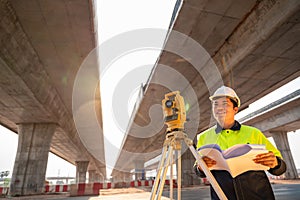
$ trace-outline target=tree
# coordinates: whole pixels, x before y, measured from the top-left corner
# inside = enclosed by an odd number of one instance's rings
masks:
[[[3,171],[1,172],[0,173],[0,177],[1,179],[8,176],[9,175],[9,171]]]

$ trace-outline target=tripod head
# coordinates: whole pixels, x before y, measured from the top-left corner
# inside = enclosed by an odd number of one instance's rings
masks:
[[[166,175],[168,167],[171,167],[170,172],[171,170],[170,199],[173,199],[173,177],[172,173],[173,171],[172,167],[174,163],[173,162],[173,152],[174,150],[178,151],[177,156],[177,185],[177,196],[178,200],[182,199],[181,198],[181,156],[180,154],[182,150],[181,147],[181,141],[184,141],[203,170],[209,181],[219,197],[221,199],[227,200],[227,198],[220,187],[212,174],[206,164],[195,149],[193,145],[193,141],[183,132],[184,124],[186,121],[186,114],[184,100],[180,95],[179,91],[176,91],[165,94],[165,98],[162,100],[162,104],[165,124],[168,126],[167,129],[166,139],[165,139],[162,152],[162,158],[157,169],[157,174],[152,188],[150,200],[156,199],[160,200],[161,198],[164,185],[166,179]]]
[[[176,91],[165,94],[165,98],[162,100],[162,104],[165,124],[168,126],[167,130],[167,134],[169,132],[175,131],[182,130],[184,129],[184,124],[186,121],[186,114],[184,100],[179,91]]]

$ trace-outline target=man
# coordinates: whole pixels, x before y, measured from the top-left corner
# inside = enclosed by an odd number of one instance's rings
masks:
[[[286,169],[286,166],[279,151],[271,144],[261,131],[253,127],[242,125],[234,119],[235,114],[237,113],[240,106],[240,100],[234,90],[225,86],[221,86],[210,98],[212,105],[212,109],[213,115],[217,122],[217,125],[205,131],[199,135],[197,146],[197,149],[206,144],[217,144],[224,150],[236,144],[264,144],[269,152],[267,153],[257,155],[253,162],[270,167],[269,172],[274,175],[280,175],[284,173]],[[224,170],[211,170],[212,173],[222,189],[227,198],[231,200],[238,199],[246,199],[253,200],[257,199],[262,200],[271,199],[275,199],[270,183],[266,174],[264,171],[254,171],[254,170],[245,172],[233,178],[230,173]],[[209,168],[216,164],[216,161],[207,157],[203,157],[204,161]],[[194,168],[197,175],[201,177],[206,177],[200,166],[195,164]],[[219,199],[212,187],[211,188],[211,199]]]

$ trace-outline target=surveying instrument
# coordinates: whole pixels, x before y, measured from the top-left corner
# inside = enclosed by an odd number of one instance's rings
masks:
[[[162,100],[162,104],[164,115],[164,121],[167,126],[166,137],[163,146],[162,153],[162,157],[160,161],[157,169],[157,173],[154,184],[152,188],[150,200],[160,200],[161,198],[165,182],[168,168],[170,167],[170,199],[173,200],[173,155],[174,149],[177,160],[177,199],[181,200],[181,144],[183,140],[189,148],[195,158],[205,174],[210,183],[221,200],[228,200],[212,174],[205,163],[200,155],[193,146],[193,142],[184,132],[184,124],[186,121],[186,114],[184,100],[179,91],[175,91],[165,94],[165,98]]]

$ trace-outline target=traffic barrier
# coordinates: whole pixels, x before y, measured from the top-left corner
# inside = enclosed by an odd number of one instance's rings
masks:
[[[45,185],[45,191],[43,192],[48,193],[54,193],[69,192],[70,190],[70,189],[69,185]]]
[[[147,186],[152,187],[154,183],[154,180],[138,180],[136,181],[131,181],[130,183],[130,187],[140,187]],[[165,180],[165,185],[170,185],[170,180]],[[177,183],[176,184],[176,180],[173,180],[173,186],[175,187]]]
[[[206,185],[210,185],[210,183],[208,179],[207,178],[203,178],[201,179],[203,184]]]
[[[177,183],[175,179],[173,179],[173,188],[176,188],[177,187]],[[165,185],[170,185],[170,180],[165,180]]]
[[[138,180],[136,181],[126,182],[128,183],[122,182],[121,184],[108,182],[109,183],[101,183],[97,182],[93,183],[82,183],[67,185],[46,185],[45,188],[45,193],[53,193],[66,192],[70,192],[70,196],[76,196],[95,195],[99,195],[99,190],[104,189],[118,188],[120,185],[124,185],[127,187],[142,187],[147,186],[152,187],[154,183],[154,180]],[[177,184],[176,180],[173,180],[173,186],[177,188]],[[170,185],[170,180],[166,180],[164,185]]]
[[[98,195],[99,194],[99,190],[102,189],[103,189],[103,184],[101,183],[94,183],[93,186],[93,193],[94,195]]]
[[[7,187],[0,187],[0,196],[5,195],[9,194],[8,193],[9,188]]]
[[[99,195],[99,190],[103,189],[107,189],[114,188],[114,184],[112,183],[99,183],[95,182],[97,183],[86,183],[72,184],[70,188],[70,196],[77,196],[94,195]]]
[[[85,192],[86,186],[85,188],[86,184],[87,183],[78,183],[77,196],[82,196],[86,193]]]

